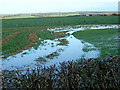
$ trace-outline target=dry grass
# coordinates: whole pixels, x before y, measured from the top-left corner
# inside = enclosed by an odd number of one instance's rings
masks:
[[[17,89],[18,88],[24,90],[27,88],[43,89],[44,88],[48,89],[61,88],[71,89],[76,88],[84,88],[97,89],[95,88],[102,89],[107,89],[105,88],[114,89],[119,89],[120,87],[120,72],[119,67],[120,69],[120,63],[119,61],[120,57],[116,56],[112,56],[101,60],[99,59],[94,59],[94,58],[87,60],[81,59],[83,60],[77,61],[75,62],[71,61],[60,63],[60,65],[58,66],[54,65],[49,67],[43,67],[45,68],[39,67],[35,68],[32,70],[29,69],[23,73],[24,72],[19,70],[17,71],[3,71],[3,87],[6,88],[13,88]]]

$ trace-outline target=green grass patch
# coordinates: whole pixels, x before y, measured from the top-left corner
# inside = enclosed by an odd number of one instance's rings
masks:
[[[35,60],[33,60],[37,62],[35,63],[39,64],[37,65],[44,64],[48,61],[44,58],[42,57],[40,57]]]
[[[2,39],[3,39],[9,35],[17,31],[11,31],[9,32],[2,32]]]
[[[13,19],[26,18],[34,18],[38,16],[14,16],[12,17],[6,17],[1,19]]]
[[[55,37],[51,35],[51,32],[46,30],[47,31],[41,31],[37,30],[39,31],[30,31],[22,32],[11,37],[8,41],[3,44],[2,49],[3,52],[1,53],[4,55],[12,53],[18,50],[20,50],[24,48],[25,46],[29,44],[28,37],[29,34],[33,32],[36,32],[37,36],[42,40],[39,40],[35,43],[32,45],[36,50],[41,43],[41,41],[42,41],[46,39],[54,39]],[[4,32],[3,37],[7,36],[16,31],[12,31],[10,32]]]
[[[99,48],[101,53],[100,57],[104,57],[109,56],[118,55],[118,29],[104,29],[100,30],[91,30],[79,31],[72,34],[77,38],[81,40],[83,40],[94,45],[95,47]]]
[[[47,15],[44,17],[62,17],[67,16],[71,16],[80,15],[78,14],[55,14],[51,15]]]
[[[8,40],[5,44],[3,44],[2,48],[2,52],[3,56],[4,54],[8,54],[16,51],[20,49],[21,48],[22,48],[28,44],[29,43],[27,37],[27,35],[31,32],[22,32],[24,33],[17,34],[10,38],[9,42]]]
[[[31,27],[35,26],[33,27],[37,26],[35,27],[42,26],[59,26],[74,25],[79,25],[94,24],[118,24],[118,16],[74,16],[72,17],[46,17],[40,18],[42,17],[32,18],[26,18],[22,19],[24,18],[19,19],[15,18],[17,19],[3,19],[2,22],[2,27],[5,28],[13,28],[17,27],[15,28],[22,27]]]
[[[51,35],[51,32],[46,30],[47,31],[44,31],[40,32],[42,31],[37,31],[38,36],[43,40],[48,39],[54,39],[54,36]]]
[[[88,51],[96,50],[96,48],[91,46],[92,45],[84,44],[84,46],[82,50],[85,52],[90,52]]]

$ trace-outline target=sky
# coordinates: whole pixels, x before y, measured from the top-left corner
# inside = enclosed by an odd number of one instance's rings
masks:
[[[120,0],[0,0],[0,14],[11,14],[28,13],[38,13],[55,12],[66,12],[83,11],[117,11],[118,9],[118,1]]]

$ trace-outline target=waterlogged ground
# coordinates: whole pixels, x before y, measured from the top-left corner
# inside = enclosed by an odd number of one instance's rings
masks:
[[[98,48],[97,48],[93,45],[89,43],[82,40],[80,40],[74,37],[72,34],[74,32],[82,30],[99,29],[114,28],[118,28],[118,26],[116,25],[80,25],[76,26],[72,26],[59,28],[49,29],[51,28],[47,29],[53,32],[55,32],[68,31],[65,33],[69,34],[65,37],[64,37],[52,40],[45,40],[44,39],[43,44],[39,45],[39,47],[37,48],[33,48],[33,47],[28,50],[25,50],[20,53],[19,53],[15,55],[7,57],[9,58],[3,59],[2,65],[3,63],[3,69],[15,69],[15,67],[34,67],[36,65],[44,65],[49,66],[54,64],[58,64],[60,62],[72,60],[76,60],[82,58],[80,57],[89,58],[96,58],[100,56],[100,52]]]

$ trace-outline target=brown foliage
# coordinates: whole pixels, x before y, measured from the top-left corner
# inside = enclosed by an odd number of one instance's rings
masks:
[[[52,88],[65,88],[69,89],[76,88],[88,88],[93,89],[97,88],[102,89],[110,88],[112,89],[116,89],[120,88],[120,69],[119,71],[120,65],[119,58],[118,56],[114,56],[102,60],[98,59],[92,59],[86,60],[84,59],[80,61],[75,62],[71,61],[60,63],[60,65],[58,66],[54,65],[49,67],[38,67],[31,70],[29,69],[26,71],[3,71],[3,87],[6,88],[21,88],[24,90],[24,88],[34,88],[38,89],[45,88],[49,89]]]

